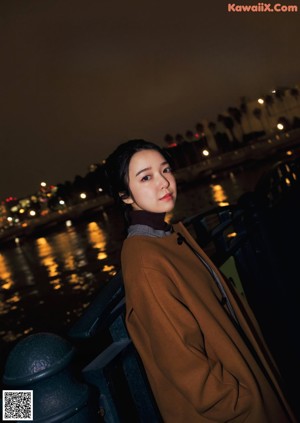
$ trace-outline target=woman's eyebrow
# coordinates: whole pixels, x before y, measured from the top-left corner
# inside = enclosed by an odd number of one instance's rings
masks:
[[[146,167],[148,168],[145,168],[137,172],[135,176],[137,176],[141,173],[145,171],[151,170],[151,167]]]
[[[153,168],[150,166],[148,167],[143,169],[137,172],[135,176],[137,176],[143,172],[146,171],[150,170]],[[159,165],[162,166],[166,164],[168,164],[168,162],[166,161],[163,162]]]

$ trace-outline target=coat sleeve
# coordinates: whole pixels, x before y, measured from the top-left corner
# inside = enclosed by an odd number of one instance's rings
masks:
[[[215,421],[228,421],[248,412],[252,402],[252,398],[246,386],[241,383],[223,367],[220,362],[212,361],[205,352],[205,340],[198,323],[188,308],[180,298],[177,291],[172,282],[168,277],[153,269],[141,269],[136,273],[135,280],[130,282],[133,299],[133,309],[126,319],[129,332],[143,360],[143,348],[150,348],[146,355],[151,355],[155,361],[155,364],[164,375],[181,394],[189,401],[199,414]],[[138,334],[142,328],[143,332],[148,334],[149,342],[144,345],[139,345]]]

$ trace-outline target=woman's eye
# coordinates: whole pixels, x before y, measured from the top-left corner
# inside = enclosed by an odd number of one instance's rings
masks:
[[[151,176],[150,175],[146,175],[140,180],[142,181],[146,181],[150,180]]]
[[[167,166],[169,167],[167,167],[162,171],[165,173],[171,173],[172,171],[171,167]]]

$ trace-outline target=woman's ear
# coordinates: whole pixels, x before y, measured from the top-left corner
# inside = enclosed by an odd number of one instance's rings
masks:
[[[133,199],[124,192],[121,192],[120,191],[119,196],[124,203],[128,205],[132,204],[134,202]]]

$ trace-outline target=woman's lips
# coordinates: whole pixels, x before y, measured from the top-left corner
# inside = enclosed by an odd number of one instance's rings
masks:
[[[167,201],[171,200],[173,198],[172,194],[169,193],[167,194],[161,198],[160,199],[160,200]]]

